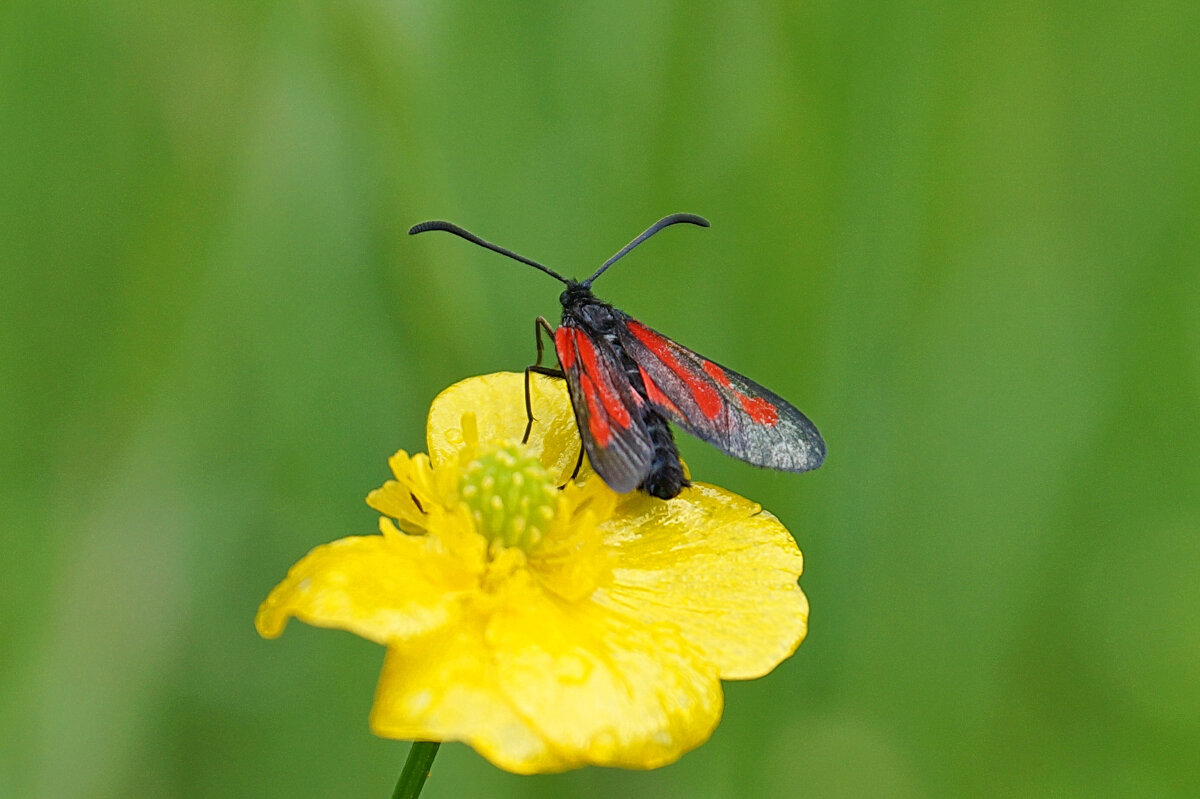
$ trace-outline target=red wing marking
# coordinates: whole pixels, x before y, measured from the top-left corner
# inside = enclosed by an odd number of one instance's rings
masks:
[[[727,388],[731,386],[731,382],[723,370],[715,364],[706,360],[702,366],[703,370],[711,377],[715,380],[722,386]]]
[[[630,320],[628,328],[656,357],[685,383],[696,402],[698,408],[706,418],[713,419],[720,413],[723,403],[717,390],[697,377],[691,369],[680,362],[666,341],[638,322]]]
[[[665,417],[686,431],[751,464],[788,471],[806,471],[819,467],[825,458],[825,445],[819,433],[807,417],[784,399],[744,376],[707,359],[623,314],[616,330],[620,342],[640,370],[642,398]],[[613,426],[614,439],[620,437],[620,431]],[[632,374],[633,381],[636,385],[638,374]]]
[[[575,344],[583,364],[583,374],[591,377],[592,390],[587,392],[590,407],[593,393],[598,395],[608,416],[622,428],[629,428],[631,421],[630,413],[602,372],[593,343],[583,331],[575,329]],[[598,415],[593,414],[593,419]]]
[[[555,347],[558,358],[563,370],[569,370],[574,367],[576,359],[575,350],[572,340],[571,332],[571,328],[560,326],[555,331],[554,337],[555,341]]]
[[[639,365],[638,368],[646,390],[647,396],[652,403],[668,409],[678,415],[682,415],[677,407],[661,390],[642,366]]]
[[[754,422],[768,426],[774,426],[778,421],[779,416],[778,411],[772,403],[760,397],[751,397],[738,392],[737,397],[742,407]]]
[[[586,372],[582,372],[579,376],[580,385],[588,408],[588,424],[590,432],[593,438],[600,447],[607,446],[611,437],[611,429],[604,415],[597,404],[597,386]]]

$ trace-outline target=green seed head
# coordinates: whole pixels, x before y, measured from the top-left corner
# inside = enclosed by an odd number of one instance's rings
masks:
[[[514,442],[485,447],[479,456],[466,465],[460,480],[459,495],[470,510],[479,533],[490,540],[529,551],[540,542],[556,512],[559,493],[546,468],[520,444]]]

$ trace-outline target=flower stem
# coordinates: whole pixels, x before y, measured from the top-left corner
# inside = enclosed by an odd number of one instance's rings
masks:
[[[392,799],[417,799],[428,776],[434,759],[440,746],[440,742],[432,741],[415,741],[412,745],[405,764],[394,791]]]

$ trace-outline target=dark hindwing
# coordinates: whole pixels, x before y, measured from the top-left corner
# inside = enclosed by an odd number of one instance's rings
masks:
[[[645,395],[654,409],[693,435],[714,445],[730,455],[757,466],[787,471],[800,472],[818,468],[825,458],[825,443],[813,423],[800,411],[785,400],[744,376],[712,362],[623,314],[623,323],[617,327],[618,339],[629,356],[637,363],[645,388]]]
[[[592,467],[611,488],[619,493],[631,492],[641,484],[650,470],[654,449],[651,437],[642,419],[642,400],[632,386],[618,356],[603,338],[591,335],[580,327],[564,323],[555,332],[556,353],[565,375],[583,445]]]

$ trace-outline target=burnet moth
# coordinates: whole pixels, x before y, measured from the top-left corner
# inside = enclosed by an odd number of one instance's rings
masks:
[[[674,498],[688,484],[668,420],[738,459],[760,467],[796,472],[813,470],[822,464],[826,451],[823,439],[811,421],[798,409],[752,380],[703,357],[593,296],[591,284],[619,259],[663,228],[679,223],[709,227],[706,219],[692,214],[674,214],[661,219],[604,262],[594,274],[582,281],[565,278],[546,266],[483,239],[451,223],[431,220],[411,227],[410,235],[435,230],[448,232],[543,271],[563,283],[561,324],[556,330],[541,316],[536,320],[537,364],[526,369],[527,439],[534,420],[528,397],[529,372],[565,378],[583,445],[592,467],[614,491],[623,493],[638,489],[662,499]],[[551,334],[561,371],[543,367],[542,331]]]

